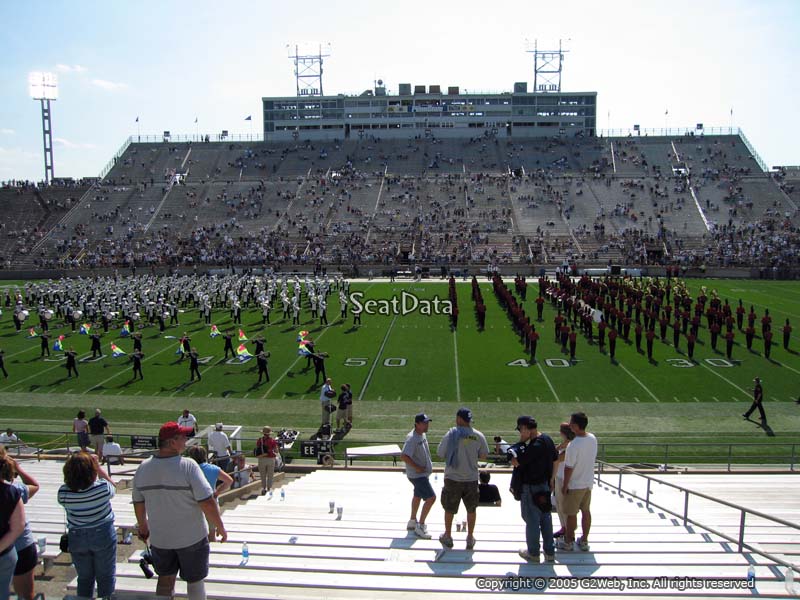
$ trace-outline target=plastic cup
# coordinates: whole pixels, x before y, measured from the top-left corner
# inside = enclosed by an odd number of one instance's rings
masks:
[[[341,520],[343,513],[343,507],[339,506],[341,507],[337,507],[337,520]]]
[[[335,501],[329,501],[329,514],[331,514],[334,512],[335,506]]]

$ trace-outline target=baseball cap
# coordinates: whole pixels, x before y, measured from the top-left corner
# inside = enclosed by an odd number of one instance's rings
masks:
[[[166,440],[171,439],[179,435],[189,436],[193,435],[193,429],[190,427],[182,427],[173,421],[163,424],[159,431],[159,440]]]
[[[471,410],[465,407],[461,407],[457,412],[457,416],[467,422],[471,422],[473,420],[473,416]]]
[[[222,430],[223,428],[223,423],[221,422],[219,422],[215,424],[215,429],[218,430]]]
[[[415,416],[415,423],[427,423],[429,422],[433,420],[424,413],[420,413]]]
[[[517,425],[516,429],[520,431],[520,428],[524,426],[529,429],[536,429],[538,425],[535,419],[530,416],[525,415],[518,417],[517,421]]]

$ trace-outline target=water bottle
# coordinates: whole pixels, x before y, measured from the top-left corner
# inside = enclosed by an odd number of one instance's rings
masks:
[[[285,490],[283,489],[281,489],[281,492],[280,497],[281,501],[284,501],[285,499]]]
[[[789,595],[793,595],[797,593],[794,587],[794,571],[791,565],[786,568],[785,579],[785,587],[786,591]]]
[[[751,582],[755,580],[755,570],[753,565],[750,565],[747,571],[747,582]]]
[[[242,556],[241,564],[247,564],[247,563],[249,559],[249,550],[247,542],[242,543],[241,557]]]
[[[123,540],[123,544],[128,545],[132,544],[133,535],[132,531],[129,531],[124,535]]]

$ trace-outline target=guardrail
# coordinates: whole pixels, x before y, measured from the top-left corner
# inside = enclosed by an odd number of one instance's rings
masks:
[[[598,458],[603,461],[609,460],[609,455],[613,456],[616,462],[624,462],[645,463],[656,462],[665,470],[679,461],[683,464],[706,463],[724,465],[727,472],[731,472],[737,463],[746,464],[755,462],[761,464],[767,459],[774,465],[786,464],[789,472],[796,472],[798,457],[798,443],[773,444],[757,443],[725,443],[703,442],[699,443],[683,442],[667,442],[662,444],[650,442],[638,442],[634,443],[614,442],[598,444]],[[783,448],[784,452],[769,456],[753,451],[759,448]],[[618,448],[626,450],[617,454],[613,451]],[[698,452],[686,452],[691,449]],[[634,448],[633,452],[626,449]],[[713,451],[719,448],[719,452]]]
[[[616,490],[619,495],[626,494],[632,498],[643,501],[647,508],[654,507],[664,512],[681,519],[684,526],[691,524],[702,528],[728,541],[737,545],[737,551],[741,553],[745,549],[762,556],[772,561],[795,571],[800,572],[799,568],[782,558],[761,549],[747,542],[747,517],[750,516],[769,521],[800,533],[800,525],[699,492],[690,490],[679,485],[664,481],[639,472],[628,467],[616,465],[602,461],[597,461],[596,480],[598,484],[604,484]],[[735,538],[693,518],[689,514],[689,500],[693,497],[701,498],[732,509],[739,512],[738,534]],[[683,508],[680,513],[652,501],[651,485],[654,481],[659,484],[676,490],[683,495]],[[623,474],[631,475],[637,478],[642,478],[646,480],[646,491],[644,497],[637,495],[635,491],[623,489]],[[607,470],[615,470],[618,476],[616,484],[603,478]]]
[[[630,128],[597,129],[595,134],[599,137],[673,137],[694,136],[699,137],[703,135],[738,135],[741,129],[734,127],[706,127],[697,130],[696,126],[688,126],[686,127],[652,128],[641,128],[637,130]]]
[[[769,170],[766,164],[749,141],[742,130],[740,128],[738,131],[738,135],[741,140],[760,167],[765,174]]]

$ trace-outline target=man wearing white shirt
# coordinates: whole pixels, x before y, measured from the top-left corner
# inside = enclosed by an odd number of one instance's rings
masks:
[[[121,447],[114,439],[112,435],[108,435],[105,442],[103,455],[107,463],[113,465],[124,465],[124,459]]]
[[[178,417],[177,422],[179,426],[183,427],[187,427],[192,428],[196,436],[198,427],[197,426],[197,421],[194,415],[190,413],[189,409],[184,409],[181,416]]]
[[[216,455],[216,463],[223,471],[227,471],[227,468],[230,461],[231,448],[228,436],[223,431],[223,423],[215,423],[215,431],[208,434],[208,444],[209,450],[214,451]]]
[[[15,434],[12,428],[8,428],[5,433],[0,433],[0,444],[18,444],[19,442],[18,436]]]
[[[575,433],[575,437],[566,448],[565,459],[564,478],[562,488],[564,496],[564,512],[568,516],[563,540],[557,545],[560,551],[573,551],[577,526],[577,512],[581,512],[582,537],[577,541],[582,551],[589,551],[588,537],[591,524],[590,506],[595,464],[597,452],[597,440],[593,434],[586,432],[588,418],[583,412],[572,413],[569,423],[571,430]]]

